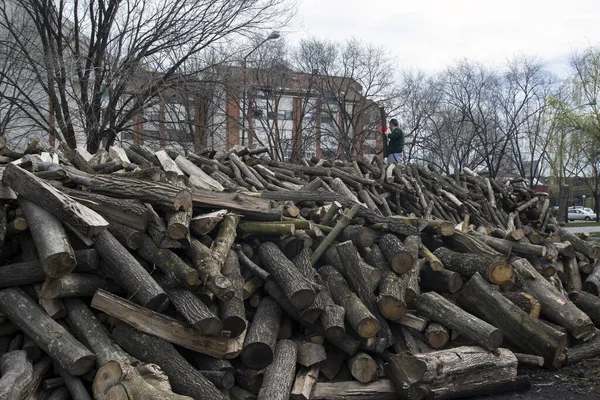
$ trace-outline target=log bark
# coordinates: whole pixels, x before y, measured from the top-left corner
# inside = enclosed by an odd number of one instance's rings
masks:
[[[17,192],[22,196],[52,214],[57,218],[84,236],[89,237],[94,235],[106,229],[108,222],[102,217],[94,211],[84,206],[70,198],[29,172],[24,170],[13,164],[9,164],[6,168],[3,175],[3,183]]]
[[[142,244],[144,236],[143,232],[122,224],[114,222],[109,219],[110,223],[108,229],[111,234],[122,244],[131,250],[135,250],[139,248]]]
[[[600,258],[600,247],[595,243],[586,241],[581,239],[572,233],[563,228],[557,228],[556,231],[562,241],[567,241],[571,243],[575,250],[583,254],[592,259],[596,259]]]
[[[393,271],[400,274],[408,272],[411,268],[414,260],[412,255],[406,248],[399,238],[391,234],[385,234],[379,241],[379,246]]]
[[[106,231],[95,236],[95,248],[99,253],[105,262],[105,266],[106,272],[118,282],[124,288],[134,295],[134,297],[142,306],[155,310],[161,310],[167,307],[168,303],[167,295],[135,258],[118,242],[110,232]]]
[[[345,228],[341,233],[339,237],[339,241],[345,241],[350,240],[355,246],[360,247],[370,247],[374,244],[376,239],[376,235],[374,231],[368,228],[363,227],[358,225],[350,225]]]
[[[178,167],[185,172],[190,176],[190,183],[195,186],[198,186],[204,189],[218,191],[223,191],[224,189],[222,185],[203,171],[202,169],[198,167],[185,157],[178,155],[178,157],[174,160]]]
[[[19,204],[27,220],[44,272],[50,277],[55,278],[59,278],[69,273],[75,268],[76,262],[74,252],[68,239],[65,231],[59,219],[41,207],[19,196]]]
[[[271,298],[267,297],[261,301],[258,308],[253,321],[250,325],[245,340],[241,355],[242,362],[249,367],[256,369],[262,369],[269,365],[273,362],[274,352],[282,314],[281,307]]]
[[[302,310],[311,305],[315,297],[314,283],[305,278],[297,269],[293,263],[287,259],[278,247],[274,243],[266,242],[259,247],[259,255],[265,268],[271,275],[284,292],[290,301],[297,309]]]
[[[109,315],[127,323],[140,331],[162,338],[170,342],[200,353],[216,357],[226,357],[237,356],[238,352],[236,340],[202,335],[195,329],[174,319],[155,312],[108,293],[99,290],[92,300],[91,306]]]
[[[461,307],[480,317],[499,328],[507,339],[512,343],[515,348],[524,353],[542,356],[550,367],[559,368],[564,360],[564,354],[566,346],[566,335],[546,325],[540,323],[530,316],[484,281],[480,274],[475,274],[467,283],[458,298],[458,302]]]
[[[515,278],[513,268],[506,262],[499,258],[478,254],[474,254],[458,253],[444,247],[440,247],[433,252],[444,265],[444,267],[452,271],[458,272],[464,279],[470,279],[475,273],[479,272],[485,279],[494,284],[499,285],[514,283]]]
[[[215,258],[211,250],[206,246],[197,240],[192,238],[189,249],[187,249],[187,254],[193,262],[194,266],[199,273],[201,279],[206,285],[209,290],[218,298],[223,301],[231,299],[234,295],[231,282],[226,277],[221,274],[221,268],[219,263]]]
[[[331,266],[323,266],[319,271],[320,275],[327,284],[332,297],[334,301],[345,309],[345,316],[347,321],[355,332],[362,338],[370,338],[376,336],[380,328],[380,324],[376,317],[371,313],[357,295],[351,290],[343,276]]]
[[[113,342],[106,329],[97,319],[81,299],[68,299],[64,301],[67,312],[66,318],[70,329],[77,338],[96,355],[96,366],[99,368],[108,362],[114,360],[130,364],[134,361],[130,355],[125,352]]]
[[[358,381],[362,383],[368,383],[372,381],[376,378],[377,372],[377,364],[374,359],[367,354],[360,351],[348,360],[348,365],[351,375]]]
[[[549,320],[553,321],[567,329],[576,338],[584,340],[590,337],[593,333],[593,324],[589,317],[581,311],[549,282],[540,275],[531,265],[526,259],[518,258],[511,262],[518,276],[519,280],[530,294],[534,296],[542,306],[542,315],[546,316]]]
[[[219,301],[220,316],[223,324],[223,329],[230,332],[231,337],[235,338],[242,334],[246,329],[245,309],[243,300],[243,289],[244,281],[240,271],[240,266],[238,257],[235,251],[230,250],[227,257],[224,265],[222,269],[222,274],[231,282],[234,295],[229,301]]]
[[[596,335],[592,339],[588,341],[568,348],[567,352],[566,362],[569,366],[587,359],[598,357],[600,354],[600,338],[599,331],[596,331]]]
[[[406,313],[405,292],[405,288],[401,279],[392,271],[389,271],[384,274],[379,286],[379,294],[377,301],[378,309],[384,317],[392,321],[398,320]]]
[[[366,384],[354,381],[328,382],[318,382],[314,387],[310,396],[311,400],[349,400],[353,399],[360,400],[396,400],[398,397],[390,380],[379,380]]]
[[[361,206],[356,203],[348,212],[344,212],[341,216],[336,223],[335,227],[333,229],[314,251],[311,257],[311,262],[314,266],[318,260],[329,247],[337,238],[342,231],[348,226],[352,219],[358,212]]]
[[[592,295],[600,296],[600,260],[596,260],[593,265],[593,269],[592,271],[585,280],[583,284],[583,289],[587,292],[594,294]]]
[[[300,368],[296,376],[290,395],[290,400],[309,400],[311,397],[311,393],[318,379],[320,369],[318,365],[315,365],[310,368]]]
[[[449,328],[458,332],[462,335],[489,350],[496,350],[502,344],[503,338],[502,332],[493,326],[456,306],[435,292],[429,292],[422,295],[417,303],[417,310],[419,314],[429,319],[442,324]]]
[[[447,269],[440,271],[434,271],[427,262],[420,268],[420,287],[425,290],[431,290],[452,293],[458,292],[463,287],[463,281],[461,275],[457,272],[451,271]]]
[[[136,252],[145,260],[153,264],[159,269],[171,280],[183,285],[196,286],[199,281],[199,272],[192,268],[182,261],[180,257],[170,250],[157,247],[155,243],[148,235],[144,235],[140,246]]]
[[[66,371],[58,365],[56,365],[55,369],[64,381],[65,385],[67,388],[73,399],[92,400],[88,392],[81,379],[81,378],[73,376]]]
[[[114,282],[94,274],[86,274],[72,273],[57,279],[48,278],[43,285],[39,294],[42,298],[51,300],[56,299],[60,299],[76,297],[92,297],[99,288],[113,293],[118,291],[120,287]]]
[[[463,385],[457,388],[446,388],[434,389],[428,397],[434,400],[448,400],[483,396],[511,392],[525,392],[531,388],[531,382],[528,375],[523,375],[512,378],[501,379],[497,381],[476,383],[467,385]]]
[[[502,292],[502,295],[508,299],[518,307],[535,319],[538,319],[541,311],[541,306],[537,300],[531,295],[525,292]]]
[[[173,345],[164,340],[137,330],[126,324],[120,324],[113,330],[113,336],[118,344],[135,357],[147,363],[157,364],[166,373],[175,392],[184,395],[194,398],[211,399],[215,399],[224,400],[225,398],[217,388],[187,361],[179,354]]]
[[[570,300],[581,310],[587,314],[596,326],[600,326],[600,298],[591,294],[584,292],[573,292],[569,294]]]
[[[262,386],[258,394],[257,400],[284,400],[289,398],[294,380],[296,368],[296,348],[294,342],[290,340],[282,340],[277,343],[273,363],[266,369]]]
[[[19,350],[15,350],[0,356],[0,372],[1,376],[0,383],[0,398],[9,400],[16,399],[23,399],[27,397],[29,387],[33,382],[33,366],[27,359],[27,355],[25,351]]]
[[[6,316],[39,346],[42,350],[48,354],[72,375],[80,375],[86,373],[94,366],[95,356],[78,341],[64,328],[43,312],[21,289],[9,288],[0,291],[0,312]]]
[[[444,326],[437,323],[433,322],[429,323],[426,329],[425,334],[427,341],[430,346],[435,349],[439,349],[445,346],[448,342],[450,338],[450,333],[448,329]]]
[[[167,295],[177,310],[185,319],[188,323],[201,332],[206,335],[213,336],[221,336],[223,329],[223,325],[220,319],[211,312],[209,308],[190,291],[186,289],[178,288],[171,288],[166,290]]]

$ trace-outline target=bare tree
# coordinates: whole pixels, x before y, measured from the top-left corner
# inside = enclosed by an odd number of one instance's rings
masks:
[[[136,117],[145,109],[158,103],[158,94],[181,82],[182,66],[191,58],[226,42],[235,43],[241,39],[284,24],[290,16],[290,2],[286,0],[184,0],[159,3],[146,0],[111,0],[107,2],[95,0],[54,2],[46,0],[2,0],[0,25],[8,31],[12,39],[33,70],[38,85],[49,98],[58,127],[58,137],[72,147],[77,146],[77,137],[81,135],[91,152],[97,151],[103,139],[109,147],[120,132],[130,130]],[[13,23],[8,9],[25,14],[35,27],[35,51],[31,51],[31,45],[19,27]],[[197,71],[184,71],[188,74],[197,74],[212,66],[203,65]],[[47,119],[39,122],[41,126],[49,126]]]

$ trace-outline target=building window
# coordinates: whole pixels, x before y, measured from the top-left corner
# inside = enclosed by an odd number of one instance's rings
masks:
[[[291,111],[279,111],[278,116],[279,120],[292,120],[293,118],[293,112]]]
[[[256,118],[263,118],[263,110],[258,109],[254,109],[256,110],[253,110],[253,117]]]
[[[321,123],[324,124],[333,124],[334,121],[332,116],[327,114],[322,114],[321,117]]]
[[[269,111],[267,114],[268,119],[270,120],[274,120],[276,119],[276,115],[275,112]]]

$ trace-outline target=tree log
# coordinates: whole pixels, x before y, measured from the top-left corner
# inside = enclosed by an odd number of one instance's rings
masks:
[[[461,275],[457,272],[451,271],[447,269],[440,271],[434,271],[428,263],[426,263],[421,267],[420,274],[420,287],[425,290],[431,290],[452,293],[458,292],[462,287],[463,283]]]
[[[592,259],[600,259],[600,246],[593,242],[589,242],[581,239],[574,234],[570,232],[563,228],[557,228],[556,231],[562,241],[567,241],[571,243],[575,250],[583,254]]]
[[[185,284],[191,286],[198,284],[199,272],[189,266],[178,256],[170,250],[157,247],[155,243],[148,235],[144,235],[141,245],[136,252],[145,260],[153,264],[165,274],[169,279],[181,284]]]
[[[284,292],[290,301],[297,309],[302,310],[311,305],[314,300],[316,294],[313,288],[314,284],[307,279],[301,274],[290,260],[288,260],[278,247],[274,243],[266,242],[259,247],[259,253],[264,267],[272,276]]]
[[[315,365],[309,368],[300,368],[296,376],[292,389],[290,396],[290,400],[308,400],[311,398],[311,394],[312,390],[318,379],[319,375],[319,365]]]
[[[542,315],[564,327],[576,338],[584,340],[592,335],[594,326],[589,317],[581,311],[549,282],[536,271],[526,259],[518,258],[511,262],[518,276],[519,280],[530,294],[534,296],[542,306]]]
[[[377,303],[379,310],[384,317],[392,321],[398,320],[406,313],[405,292],[405,288],[401,279],[392,271],[389,271],[384,274],[379,286],[379,297],[378,295]]]
[[[3,183],[11,188],[30,201],[38,205],[75,230],[84,236],[90,237],[106,229],[108,222],[102,217],[94,211],[84,206],[70,198],[29,172],[21,168],[14,164],[9,164],[4,171],[3,178]]]
[[[462,335],[489,350],[496,350],[502,344],[503,338],[502,332],[493,326],[470,314],[451,303],[440,295],[434,292],[429,292],[421,295],[417,303],[417,312],[425,317],[439,323],[443,324],[449,328],[458,332]]]
[[[135,357],[147,363],[157,364],[166,373],[175,392],[197,399],[225,399],[219,390],[207,379],[187,361],[179,354],[173,345],[164,340],[137,330],[126,324],[120,324],[113,330],[113,336],[118,344]]]
[[[221,274],[221,268],[218,262],[213,255],[212,251],[206,246],[197,240],[192,238],[189,249],[187,249],[187,254],[193,262],[194,266],[199,273],[201,279],[206,285],[209,290],[218,298],[223,301],[231,299],[234,295],[231,282],[226,277]]]
[[[16,399],[22,399],[27,398],[29,386],[33,383],[33,369],[32,365],[27,359],[27,355],[25,351],[15,350],[0,356],[0,372],[1,376],[0,383],[0,398],[9,400]]]
[[[119,286],[114,282],[93,274],[86,274],[72,273],[57,279],[48,278],[43,285],[39,296],[45,299],[61,299],[73,297],[92,297],[99,288],[114,293],[119,290]]]
[[[347,212],[344,212],[338,220],[334,228],[333,229],[314,251],[311,257],[311,262],[314,266],[318,260],[329,247],[337,238],[342,231],[348,226],[352,219],[358,212],[361,207],[360,205],[356,204]]]
[[[376,238],[376,234],[373,230],[357,225],[349,225],[342,231],[338,240],[340,241],[344,241],[351,240],[355,246],[360,247],[371,247],[374,243]]]
[[[444,347],[450,338],[450,334],[448,329],[442,325],[434,322],[429,323],[426,329],[425,334],[427,341],[432,348],[437,349]]]
[[[343,276],[331,266],[323,266],[319,271],[320,275],[327,284],[332,297],[334,301],[345,309],[345,315],[346,319],[352,328],[361,338],[370,338],[376,336],[380,328],[380,324],[376,317],[370,312],[357,295],[353,293]]]
[[[573,292],[569,293],[569,297],[578,308],[586,313],[590,318],[596,326],[600,326],[600,298],[591,294],[584,292]]]
[[[168,303],[168,299],[165,293],[149,274],[140,264],[114,237],[110,232],[105,231],[95,236],[95,247],[105,262],[106,272],[118,282],[124,288],[134,295],[134,297],[141,305],[154,310],[161,310],[167,307]]]
[[[92,400],[88,392],[81,379],[81,378],[73,376],[66,371],[58,365],[56,365],[55,369],[59,374],[63,380],[67,388],[73,399]]]
[[[229,301],[219,301],[220,316],[223,324],[223,329],[232,333],[230,337],[235,338],[242,334],[246,329],[247,324],[245,317],[245,311],[243,299],[243,289],[244,281],[240,271],[240,266],[238,257],[236,251],[230,250],[228,254],[224,265],[222,269],[222,274],[231,282],[234,295]]]
[[[37,249],[44,272],[49,276],[53,278],[59,278],[69,273],[75,268],[76,262],[74,252],[68,239],[65,231],[59,219],[41,207],[19,196],[19,204],[29,224],[31,233]]]
[[[541,306],[537,300],[532,296],[525,292],[502,292],[502,295],[508,299],[518,307],[535,319],[538,319],[541,311]]]
[[[593,265],[593,269],[586,279],[583,284],[583,289],[587,292],[594,294],[592,295],[600,296],[600,260],[596,260]]]
[[[385,234],[379,241],[379,246],[393,271],[400,274],[408,272],[411,268],[414,260],[412,255],[406,248],[399,238],[392,234]]]
[[[348,366],[353,377],[358,381],[362,383],[368,383],[372,381],[376,378],[377,370],[377,364],[374,359],[367,354],[360,351],[348,360]]]
[[[241,355],[242,362],[249,367],[257,369],[262,369],[269,365],[273,362],[273,356],[279,328],[282,312],[278,304],[271,298],[267,297],[261,301],[258,308],[253,321],[250,325],[245,340]]]
[[[523,392],[529,390],[531,386],[531,382],[528,375],[522,375],[511,378],[508,378],[490,382],[484,382],[465,385],[458,387],[434,389],[428,397],[434,400],[449,400],[484,396],[512,392]]]
[[[206,335],[213,336],[221,336],[223,329],[223,325],[220,319],[214,315],[206,305],[202,302],[189,290],[180,288],[171,288],[165,290],[172,303],[178,311],[185,319],[188,323]]]
[[[493,324],[501,330],[504,335],[519,351],[544,357],[547,365],[556,368],[560,367],[564,359],[564,353],[566,345],[566,335],[546,325],[540,323],[530,316],[484,281],[480,274],[476,273],[467,283],[459,295],[458,300],[460,306],[476,315]]]
[[[316,383],[310,396],[311,400],[349,400],[353,399],[360,400],[396,400],[398,397],[390,380],[378,380],[368,384],[364,384],[355,381],[327,382],[320,382]]]
[[[72,375],[80,375],[86,373],[93,367],[96,357],[79,342],[64,328],[43,312],[21,289],[9,288],[0,291],[0,312],[6,316],[39,346],[42,350],[48,354]]]
[[[259,400],[284,400],[289,398],[294,380],[296,368],[296,347],[293,341],[289,340],[282,340],[277,343],[273,363],[265,370],[265,374],[263,379],[263,383],[257,398]]]
[[[444,265],[448,269],[459,273],[463,278],[468,279],[478,272],[491,283],[499,285],[514,283],[515,278],[513,268],[506,262],[498,258],[481,254],[474,254],[458,253],[444,247],[440,247],[433,252]]]

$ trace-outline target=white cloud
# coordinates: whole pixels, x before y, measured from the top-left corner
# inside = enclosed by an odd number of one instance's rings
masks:
[[[547,62],[556,71],[564,70],[569,54],[573,51],[600,44],[600,2],[592,0],[557,1],[525,0],[486,1],[464,0],[420,0],[411,2],[386,0],[299,0],[298,16],[295,21],[289,40],[295,42],[304,37],[312,36],[340,41],[353,37],[384,47],[397,58],[400,67],[414,67],[436,72],[462,58],[481,61],[489,64],[500,65],[517,54],[538,56]]]

